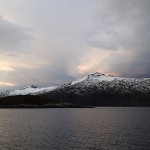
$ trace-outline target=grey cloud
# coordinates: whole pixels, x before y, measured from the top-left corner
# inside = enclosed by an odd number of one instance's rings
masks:
[[[29,44],[29,43],[32,38],[31,33],[30,35],[29,29],[21,27],[8,21],[8,20],[3,19],[5,18],[0,17],[0,52],[12,53],[16,52],[19,53],[17,52],[22,52],[23,49],[24,51],[24,47]]]
[[[107,44],[106,41],[96,41],[90,40],[88,43],[90,46],[103,49],[108,50],[117,50],[118,48],[117,44],[111,41],[107,41]]]
[[[38,69],[34,71],[37,73],[35,74],[38,75],[40,79],[42,79],[41,83],[39,84],[43,83],[43,84],[48,86],[51,85],[59,85],[70,82],[73,80],[75,80],[75,78],[71,76],[67,75],[68,67],[67,68],[68,63],[69,62],[64,60],[59,59],[56,63],[51,65],[50,64],[43,66],[45,67],[37,68]]]
[[[19,55],[15,53],[11,53],[4,51],[6,52],[0,51],[1,56],[2,55],[14,57],[18,57]]]
[[[114,67],[116,71],[117,72],[121,75],[130,77],[133,76],[140,76],[144,77],[144,73],[147,77],[147,72],[149,72],[150,68],[150,41],[149,43],[150,37],[150,29],[149,31],[150,23],[150,16],[149,18],[150,10],[150,1],[148,0],[128,0],[124,1],[118,0],[109,0],[107,1],[103,0],[99,0],[101,1],[97,1],[97,2],[99,6],[99,11],[93,20],[95,21],[95,29],[93,30],[93,34],[88,43],[93,47],[101,48],[107,50],[119,50],[120,47],[126,51],[129,51],[134,53],[134,58],[132,62],[128,62],[128,60],[122,65],[127,66],[128,66],[126,71],[119,65],[121,60],[116,60],[112,66],[110,64],[110,69]],[[142,74],[141,76],[141,72],[143,72]],[[129,70],[129,73],[125,73],[128,72]],[[96,37],[98,38],[93,38]]]
[[[148,28],[150,23],[149,12],[150,1],[146,0],[141,1],[139,0],[128,0],[124,1],[116,0],[108,0],[107,2],[103,0],[99,1],[100,8],[98,9],[100,9],[99,13],[95,16],[95,20],[96,28],[94,31],[93,36],[99,37],[96,40],[97,44],[99,41],[98,47],[102,47],[103,48],[105,44],[106,49],[117,49],[117,45],[119,45],[125,48],[140,48],[147,43],[148,43],[148,39],[149,35]],[[144,36],[144,40],[141,39],[141,36]],[[92,39],[93,43],[95,43],[94,39]]]
[[[149,50],[141,51],[137,52],[137,56],[136,59],[131,63],[133,64],[128,64],[129,66],[130,72],[126,73],[123,74],[123,70],[121,74],[127,77],[136,77],[140,78],[142,77],[147,78],[145,77],[150,77],[150,48]]]
[[[21,87],[25,86],[32,85],[32,84],[40,87],[41,86],[45,87],[48,86],[62,85],[62,84],[70,82],[76,78],[67,75],[67,71],[66,62],[62,63],[61,60],[56,63],[52,65],[48,64],[44,66],[41,66],[37,68],[31,69],[16,67],[14,69],[15,71],[4,74],[6,75],[1,76],[1,80],[4,81],[10,81],[17,84],[15,88],[18,87],[18,88]]]

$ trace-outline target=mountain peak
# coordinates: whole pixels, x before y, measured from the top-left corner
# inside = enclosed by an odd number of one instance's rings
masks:
[[[96,79],[100,81],[106,80],[110,81],[114,79],[113,76],[109,76],[111,75],[107,76],[105,74],[97,72],[94,73],[88,74],[88,75],[75,81],[71,82],[71,85],[75,85],[74,84],[82,82],[88,80],[95,80]]]
[[[89,74],[88,73],[88,77],[96,77],[105,76],[105,74],[97,72]]]
[[[35,89],[39,87],[32,85],[29,87],[34,88],[35,88]]]
[[[24,90],[30,88],[31,88],[35,89],[39,87],[32,85],[31,86],[27,86],[20,89],[20,90]]]

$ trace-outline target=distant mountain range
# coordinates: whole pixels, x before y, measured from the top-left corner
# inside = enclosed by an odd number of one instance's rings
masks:
[[[0,100],[0,105],[5,105],[4,102],[4,98],[8,103],[6,104],[9,104],[10,100],[15,99],[28,97],[29,100],[31,96],[33,101],[34,97],[36,99],[40,99],[41,101],[46,100],[46,103],[42,104],[43,105],[49,104],[51,103],[64,104],[69,104],[79,106],[150,106],[150,78],[144,78],[140,79],[134,78],[126,78],[116,77],[109,75],[107,77],[107,75],[96,72],[97,73],[90,74],[82,78],[67,84],[58,87],[54,87],[40,88],[33,86],[26,87],[19,90],[9,91],[5,91],[0,94],[1,99],[3,99],[3,103],[2,104]],[[20,100],[17,100],[17,104],[18,102]],[[33,103],[36,104],[36,102]],[[21,97],[19,96],[22,95]]]

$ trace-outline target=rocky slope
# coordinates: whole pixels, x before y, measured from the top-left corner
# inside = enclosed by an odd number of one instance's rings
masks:
[[[148,99],[150,99],[150,78],[137,79],[135,78],[123,78],[119,77],[107,76],[105,74],[97,73],[93,73],[95,74],[90,74],[85,77],[70,83],[62,86],[56,89],[44,94],[44,96],[48,97],[51,99],[55,100],[71,102],[73,103],[87,105],[102,105],[106,106],[111,105],[109,106],[116,105],[121,105],[122,102],[124,104],[123,105],[132,99],[131,103],[137,103],[140,105],[141,101],[145,103],[149,103]],[[143,101],[146,100],[146,102]]]
[[[97,73],[90,74],[80,79],[64,85],[59,87],[39,88],[33,86],[31,87],[27,87],[22,89],[9,92],[10,91],[6,91],[0,94],[2,98],[3,97],[7,97],[21,95],[28,95],[28,99],[29,99],[29,95],[34,95],[38,100],[37,96],[40,96],[40,101],[42,97],[42,99],[46,99],[46,102],[63,103],[69,103],[82,106],[150,106],[150,78],[137,79],[135,78],[124,78],[107,75],[96,72]],[[33,96],[32,99],[34,98]],[[7,99],[9,102],[8,98]]]

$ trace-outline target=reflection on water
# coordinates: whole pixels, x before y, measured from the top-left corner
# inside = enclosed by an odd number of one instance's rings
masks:
[[[77,109],[70,108],[58,109],[0,109],[0,150],[45,150],[58,149],[63,150],[82,149],[80,150],[89,149],[94,150],[98,149],[107,150],[126,150],[130,149],[141,150],[146,150],[150,149],[150,108],[104,108],[93,108],[85,109],[81,108]]]

